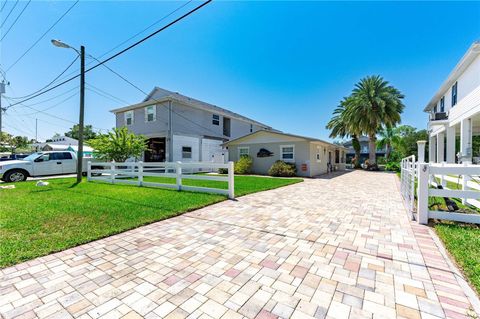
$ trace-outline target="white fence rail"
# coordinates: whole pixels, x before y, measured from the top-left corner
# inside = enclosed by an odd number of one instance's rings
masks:
[[[193,191],[213,193],[228,195],[230,199],[234,199],[234,169],[233,162],[228,162],[227,164],[206,162],[187,163],[177,162],[157,162],[153,163],[137,162],[107,162],[101,163],[95,162],[92,169],[92,162],[88,162],[87,169],[87,181],[100,181],[112,183],[126,184],[142,186],[171,188],[179,190]],[[219,188],[184,185],[183,181],[187,179],[192,180],[219,181],[228,183],[228,189]],[[227,169],[228,176],[193,174],[201,170],[217,170],[220,169]],[[175,183],[166,183],[150,181],[145,181],[144,177],[162,177],[175,179]]]
[[[401,193],[406,203],[410,213],[412,214],[412,219],[414,219],[415,201],[415,182],[417,166],[415,159],[415,155],[413,155],[402,159],[401,164]]]
[[[418,222],[422,224],[427,224],[429,219],[440,219],[480,224],[480,214],[470,214],[430,210],[429,203],[429,197],[462,198],[462,203],[467,203],[469,199],[480,200],[480,191],[476,190],[470,190],[466,184],[470,176],[476,176],[480,175],[480,165],[438,164],[420,163],[418,166],[417,179],[418,177],[417,198],[417,202]],[[442,176],[451,175],[463,175],[463,181],[462,190],[431,188],[433,178],[438,175]]]

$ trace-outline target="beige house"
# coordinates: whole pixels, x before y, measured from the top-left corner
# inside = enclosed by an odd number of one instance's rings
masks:
[[[253,173],[258,174],[268,174],[269,169],[275,161],[280,160],[291,163],[295,163],[297,170],[297,175],[307,177],[311,177],[326,173],[330,170],[345,170],[345,164],[346,148],[340,145],[333,144],[322,140],[278,132],[261,130],[230,141],[224,144],[228,149],[229,160],[236,161],[243,155],[249,155],[253,160]]]

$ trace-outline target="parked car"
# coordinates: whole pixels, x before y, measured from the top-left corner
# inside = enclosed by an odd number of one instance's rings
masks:
[[[20,160],[11,160],[0,162],[0,179],[6,182],[14,182],[25,181],[29,177],[44,176],[64,174],[71,174],[76,172],[77,162],[77,158],[76,153],[68,151],[47,151],[32,154]],[[84,174],[87,170],[87,162],[92,160],[92,158],[84,158],[83,166],[82,166]]]
[[[5,161],[15,160],[19,160],[23,159],[29,155],[30,154],[10,154],[10,155],[2,157],[0,157],[0,162]]]

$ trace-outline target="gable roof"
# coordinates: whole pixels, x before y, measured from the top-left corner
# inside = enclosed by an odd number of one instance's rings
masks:
[[[303,136],[275,131],[264,130],[261,130],[254,132],[235,139],[229,141],[224,143],[223,145],[227,146],[231,144],[234,144],[239,141],[243,139],[247,139],[255,135],[257,135],[261,133],[266,133],[274,135],[278,135],[287,137],[303,139],[309,142],[318,142],[322,143],[336,147],[346,149],[344,146],[338,144],[334,144],[320,139]]]
[[[480,55],[480,40],[477,40],[472,44],[464,55],[451,72],[439,89],[432,98],[428,104],[424,107],[424,112],[429,112],[434,106],[437,102],[448,90],[455,82],[458,78],[467,68],[475,59],[476,57]]]
[[[218,106],[195,99],[184,95],[177,92],[173,92],[156,86],[146,97],[141,103],[131,105],[111,110],[109,112],[116,113],[123,112],[167,101],[174,101],[196,108],[233,118],[251,123],[268,129],[272,129],[272,127],[239,114]],[[158,98],[153,98],[157,94],[161,96]]]

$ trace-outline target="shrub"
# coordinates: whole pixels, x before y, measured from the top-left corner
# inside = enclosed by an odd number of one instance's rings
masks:
[[[243,155],[236,163],[235,161],[234,169],[234,173],[237,174],[247,174],[251,173],[253,164],[253,160],[250,156],[246,155]]]
[[[382,165],[387,163],[387,161],[385,157],[381,156],[377,157],[377,164]]]
[[[269,176],[287,177],[291,177],[296,175],[296,168],[295,164],[291,163],[287,163],[280,160],[277,160],[270,168],[268,172]]]
[[[400,163],[396,162],[387,162],[385,166],[385,170],[390,171],[400,172]]]
[[[228,169],[226,168],[219,168],[218,171],[219,174],[228,174]]]

